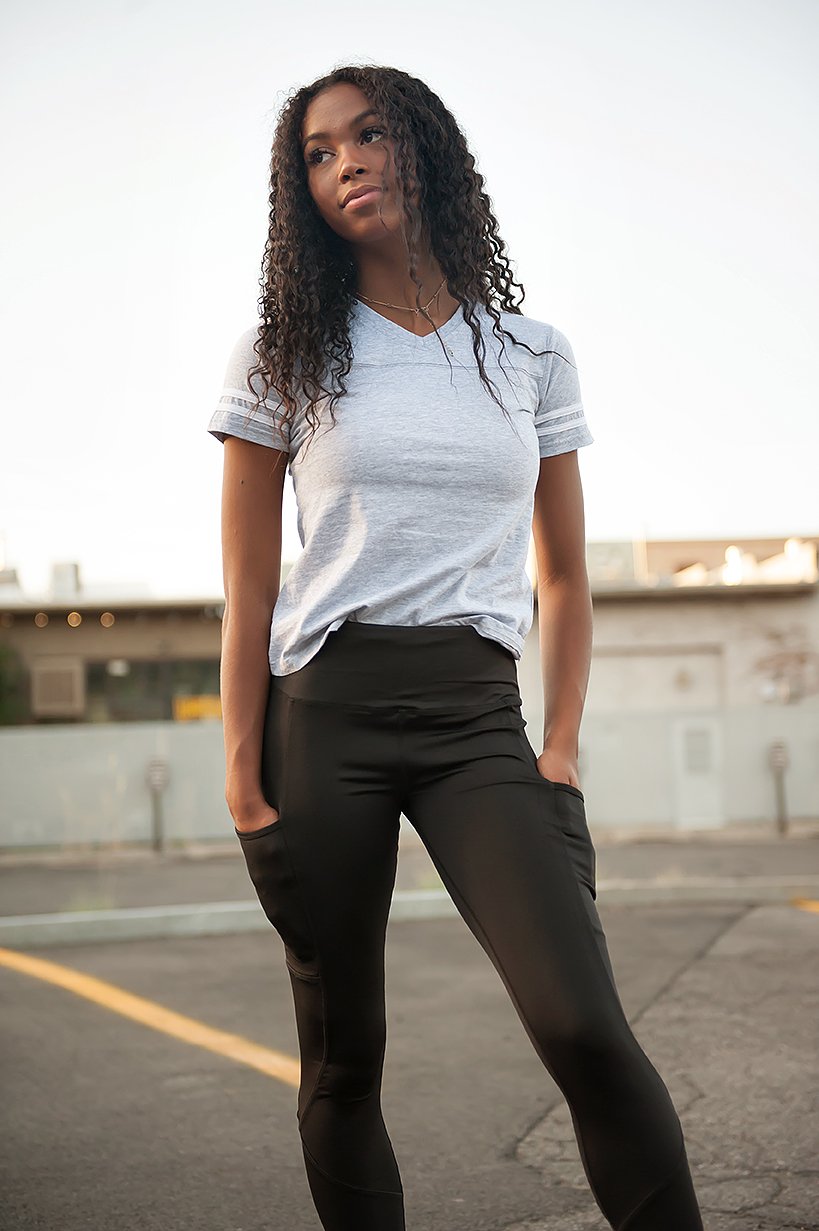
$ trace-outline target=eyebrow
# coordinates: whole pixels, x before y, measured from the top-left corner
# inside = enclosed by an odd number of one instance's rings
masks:
[[[350,122],[351,129],[369,115],[377,115],[378,113],[375,109],[369,108],[353,118]],[[320,139],[329,139],[330,134],[323,132],[313,132],[302,141],[302,148],[303,150],[310,141]]]

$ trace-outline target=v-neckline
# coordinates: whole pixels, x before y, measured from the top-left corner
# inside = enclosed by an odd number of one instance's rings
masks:
[[[425,349],[432,345],[439,346],[439,339],[446,341],[462,326],[466,324],[463,307],[460,303],[451,317],[438,327],[437,334],[433,331],[426,335],[417,335],[378,312],[363,301],[354,298],[355,309],[374,325],[386,336],[390,336],[413,350]]]

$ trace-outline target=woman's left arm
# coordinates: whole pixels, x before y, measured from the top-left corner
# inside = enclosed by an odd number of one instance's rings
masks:
[[[576,450],[540,459],[540,470],[535,493],[532,529],[536,555],[539,642],[544,694],[543,752],[538,756],[538,767],[543,777],[580,787],[578,769],[578,739],[591,665],[593,626],[592,602],[586,564],[584,501]]]

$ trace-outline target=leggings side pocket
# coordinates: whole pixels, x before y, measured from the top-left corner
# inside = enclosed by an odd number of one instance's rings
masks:
[[[286,823],[283,817],[262,829],[245,834],[238,834],[250,878],[265,914],[285,944],[287,964],[294,973],[305,979],[318,979],[318,966],[315,946],[286,840]]]
[[[589,888],[593,899],[596,899],[596,853],[587,823],[584,798],[580,790],[567,783],[553,783],[555,806],[561,831],[566,841],[567,848],[577,877]]]

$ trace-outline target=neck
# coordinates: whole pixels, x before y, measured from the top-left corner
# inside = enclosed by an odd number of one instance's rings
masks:
[[[417,287],[409,275],[406,248],[402,242],[383,242],[365,247],[356,247],[355,254],[357,272],[356,289],[368,304],[389,318],[408,327],[414,319],[425,320],[424,313],[415,314],[407,310],[425,306],[427,315],[438,325],[451,317],[460,302],[449,293],[440,265],[427,249],[420,251],[417,260],[416,275],[421,284],[418,304],[416,300]],[[369,304],[370,300],[380,301],[378,305]]]

